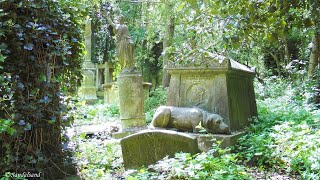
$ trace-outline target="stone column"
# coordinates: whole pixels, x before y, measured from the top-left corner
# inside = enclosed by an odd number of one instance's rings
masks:
[[[122,130],[123,132],[127,132],[134,131],[146,128],[145,116],[144,111],[144,90],[142,84],[143,80],[141,74],[135,71],[131,72],[122,71],[118,78],[119,97],[120,105],[120,115]]]
[[[91,103],[92,102],[97,99],[96,93],[95,80],[96,70],[95,66],[91,61],[91,21],[87,20],[85,27],[85,49],[87,53],[85,57],[85,60],[83,64],[82,69],[84,77],[79,92],[79,96],[86,101]]]

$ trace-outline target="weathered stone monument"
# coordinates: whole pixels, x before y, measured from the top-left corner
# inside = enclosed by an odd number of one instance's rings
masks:
[[[133,43],[129,34],[128,27],[124,24],[123,17],[119,15],[118,20],[118,24],[114,24],[110,17],[107,18],[110,25],[112,25],[114,31],[116,35],[117,47],[117,58],[120,64],[122,69],[118,78],[118,84],[120,107],[120,117],[122,130],[120,133],[114,134],[114,137],[123,137],[127,135],[146,128],[146,125],[144,111],[144,96],[143,81],[142,76],[139,71],[136,70],[134,57],[133,54]]]
[[[168,70],[171,76],[170,86],[168,91],[167,106],[162,106],[157,109],[152,122],[155,130],[147,130],[128,136],[121,140],[122,151],[123,155],[125,168],[136,168],[149,165],[167,156],[172,156],[177,152],[183,151],[184,152],[195,153],[203,151],[208,151],[217,140],[221,141],[221,146],[224,147],[230,146],[235,144],[238,138],[244,134],[244,128],[250,124],[250,118],[257,115],[255,96],[253,86],[254,72],[245,66],[233,60],[220,56],[205,58],[206,65],[200,66],[183,67],[178,64],[173,64]],[[209,134],[203,134],[195,133],[199,125],[203,127]],[[168,128],[171,130],[162,130],[158,128]]]
[[[83,76],[84,76],[82,84],[79,90],[79,97],[90,103],[97,99],[95,83],[95,76],[96,70],[95,66],[91,61],[91,21],[87,19],[85,29],[85,49],[87,53],[86,52],[85,60],[82,67],[83,72]]]
[[[206,68],[202,67],[198,68],[192,67],[181,67],[169,68],[168,71],[171,76],[170,86],[169,87],[167,105],[181,107],[195,107],[200,108],[208,112],[218,114],[223,118],[229,129],[230,133],[243,130],[249,123],[250,118],[257,115],[257,111],[253,84],[253,80],[255,76],[255,72],[251,71],[248,67],[237,62],[223,57],[219,57],[225,59],[212,59],[207,63],[209,63]]]

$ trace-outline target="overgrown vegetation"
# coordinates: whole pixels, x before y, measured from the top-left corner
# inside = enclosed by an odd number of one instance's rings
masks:
[[[319,164],[320,160],[317,155],[320,150],[319,135],[320,129],[319,123],[320,119],[320,111],[312,104],[307,104],[309,91],[301,92],[297,95],[297,88],[304,89],[303,87],[298,87],[287,81],[271,77],[264,85],[257,82],[256,90],[258,99],[257,101],[259,118],[253,119],[253,123],[247,130],[247,134],[241,138],[232,151],[215,146],[207,153],[198,154],[193,156],[183,153],[176,154],[175,158],[167,158],[154,165],[149,166],[147,169],[142,169],[135,174],[129,176],[128,179],[155,179],[159,178],[168,179],[227,179],[255,179],[256,174],[252,173],[251,170],[254,166],[261,171],[273,172],[274,171],[286,176],[300,176],[304,179],[320,179]],[[297,98],[297,96],[302,96],[306,98]],[[216,155],[212,152],[218,152]]]
[[[260,96],[261,99],[258,99],[259,115],[258,119],[254,120],[253,124],[249,129],[248,134],[241,138],[240,142],[236,148],[242,158],[247,164],[257,166],[263,168],[271,168],[275,170],[282,171],[292,174],[299,174],[305,179],[318,179],[320,176],[319,165],[320,159],[316,155],[320,149],[319,139],[320,125],[319,127],[320,115],[319,110],[312,104],[307,103],[309,95],[312,91],[297,91],[305,88],[298,87],[285,80],[273,79],[268,82],[267,86],[269,95]],[[258,88],[258,93],[263,93],[266,91]]]
[[[115,179],[125,171],[122,164],[121,149],[119,142],[109,142],[101,140],[101,136],[98,138],[89,139],[78,137],[74,140],[77,141],[77,148],[75,154],[77,164],[80,174],[79,174],[82,179]]]
[[[105,20],[105,13],[110,12],[113,17],[123,13],[135,46],[135,55],[138,67],[143,74],[145,81],[152,82],[155,88],[145,102],[146,121],[150,122],[156,108],[165,103],[166,89],[160,86],[162,68],[174,65],[183,66],[203,66],[207,56],[216,57],[221,54],[250,66],[256,66],[259,82],[255,82],[259,117],[252,119],[252,124],[236,146],[230,149],[221,149],[215,145],[210,152],[194,155],[179,153],[173,158],[166,158],[154,165],[137,171],[127,171],[123,169],[119,145],[115,142],[109,142],[110,134],[99,134],[90,139],[84,134],[76,134],[72,141],[75,142],[74,159],[80,176],[85,179],[109,179],[116,178],[139,179],[255,179],[252,168],[267,172],[277,172],[281,175],[297,176],[303,179],[320,179],[320,149],[319,74],[320,40],[319,17],[320,5],[318,0],[286,1],[265,0],[261,1],[233,0],[212,1],[208,0],[198,1],[192,0],[128,1],[106,0],[31,0],[27,1],[9,0],[0,0],[0,175],[23,172],[46,172],[45,178],[54,178],[55,173],[66,175],[65,164],[66,160],[61,147],[62,131],[73,121],[75,126],[95,124],[111,124],[119,120],[119,104],[104,105],[99,103],[91,106],[75,101],[73,97],[81,80],[81,64],[84,56],[83,45],[83,22],[89,15],[92,20],[93,62],[111,61],[116,63],[112,30]],[[163,75],[167,81],[164,70]]]
[[[146,122],[149,123],[151,122],[156,109],[157,108],[162,105],[166,105],[167,91],[166,89],[160,86],[160,87],[157,88],[151,91],[149,95],[150,96],[145,99],[144,109],[146,116]]]
[[[119,104],[114,103],[110,104],[105,104],[102,102],[98,102],[92,105],[88,105],[85,101],[80,101],[78,102],[73,104],[72,108],[68,111],[68,116],[73,117],[74,121],[73,125],[78,125],[76,126],[91,124],[97,124],[106,123],[111,121],[115,121],[119,119]]]
[[[59,168],[63,160],[61,149],[61,132],[63,127],[71,122],[63,116],[68,109],[67,103],[71,100],[65,95],[75,91],[81,80],[81,66],[83,55],[82,32],[83,28],[82,21],[85,15],[85,4],[80,1],[19,1],[11,0],[9,1],[0,1],[0,26],[1,66],[0,71],[1,77],[0,81],[1,85],[0,92],[1,96],[0,105],[1,132],[0,137],[0,174],[7,172],[46,172],[48,178],[60,173]]]
[[[128,176],[127,179],[131,180],[136,179],[146,179],[144,180],[153,179],[250,179],[250,175],[246,171],[245,167],[241,165],[235,164],[239,162],[238,161],[237,154],[230,153],[230,149],[221,149],[218,145],[214,145],[210,151],[206,153],[191,155],[187,153],[177,153],[174,158],[165,158],[154,165],[150,165],[148,169],[142,169],[136,174],[132,176]]]

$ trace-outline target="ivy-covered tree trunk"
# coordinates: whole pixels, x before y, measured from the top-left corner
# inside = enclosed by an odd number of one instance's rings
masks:
[[[10,91],[5,91],[0,87],[0,94],[4,94],[7,98],[0,102],[0,119],[7,119],[12,129],[3,133],[0,127],[0,175],[6,172],[11,172],[20,173],[27,172],[42,173],[41,177],[45,179],[52,179],[61,178],[61,174],[65,175],[68,171],[64,166],[64,155],[62,152],[61,135],[62,127],[66,126],[73,119],[63,116],[67,110],[67,99],[66,93],[75,91],[81,80],[81,65],[83,57],[82,36],[82,26],[81,19],[85,19],[78,8],[71,8],[78,4],[70,1],[53,1],[49,0],[27,1],[11,0],[13,1],[0,1],[0,9],[3,9],[4,14],[0,20],[0,27],[3,33],[0,37],[0,43],[4,48],[2,52],[6,58],[5,61],[0,62],[0,75],[6,77],[6,81],[10,84]]]
[[[319,63],[320,51],[320,32],[316,32],[313,39],[312,44],[312,48],[309,61],[308,72],[308,77],[311,78],[314,74],[314,72]]]

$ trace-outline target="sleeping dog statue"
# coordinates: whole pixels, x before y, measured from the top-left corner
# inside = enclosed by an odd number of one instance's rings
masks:
[[[173,106],[160,106],[156,111],[153,118],[152,123],[152,127],[169,128],[174,128],[183,131],[196,132],[196,127],[201,123],[202,127],[206,129],[207,132],[219,134],[230,134],[228,126],[224,123],[223,119],[220,115],[211,113],[198,108],[175,107]]]

